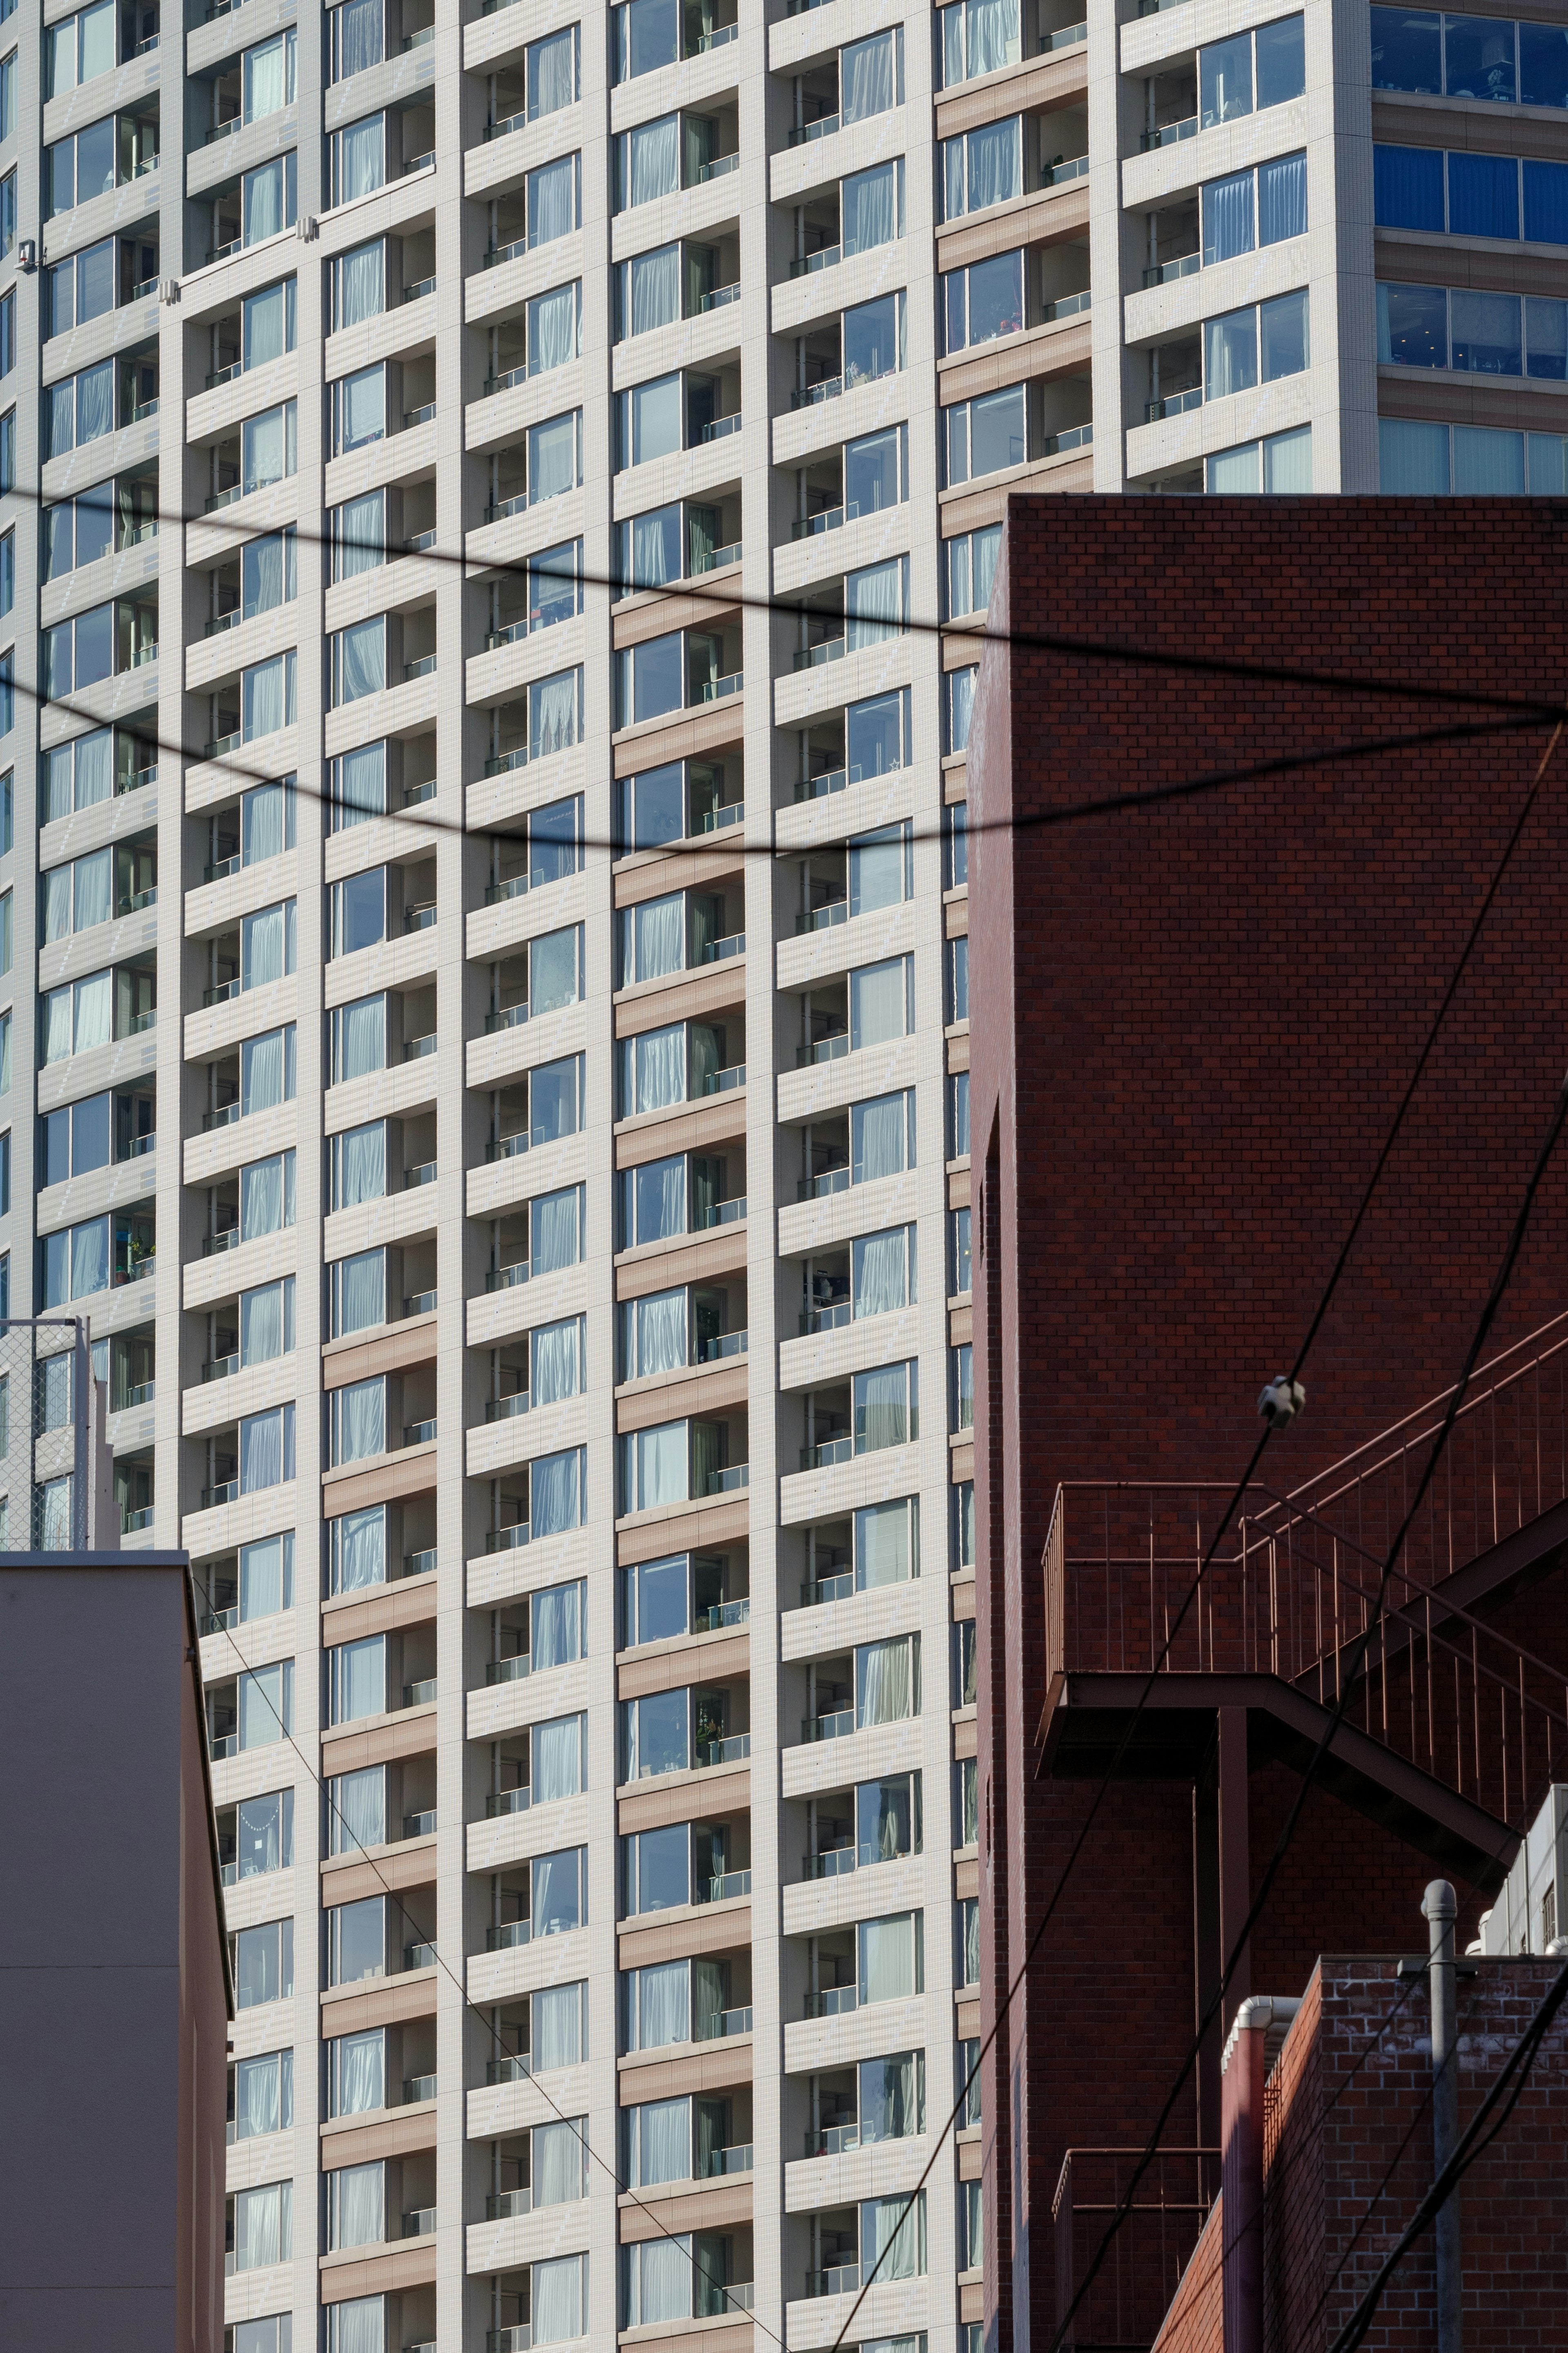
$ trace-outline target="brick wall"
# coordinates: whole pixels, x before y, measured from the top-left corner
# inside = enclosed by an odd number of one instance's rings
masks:
[[[1544,743],[1544,729],[1335,764],[1069,828],[1017,830],[1016,821],[1107,792],[1143,791],[1240,764],[1447,720],[1415,701],[1193,674],[997,643],[986,649],[970,749],[973,1150],[981,1183],[975,1329],[984,2000],[988,2025],[1037,1930],[1090,1792],[1037,1784],[1031,1750],[1046,1694],[1039,1561],[1059,1480],[1238,1477],[1255,1437],[1258,1388],[1292,1360]],[[1176,501],[1079,498],[1011,501],[991,625],[1276,663],[1288,655],[1327,671],[1558,696],[1568,683],[1568,507],[1549,501]],[[1568,907],[1568,749],[1523,842],[1306,1373],[1309,1412],[1267,1457],[1268,1475],[1292,1486],[1447,1386],[1489,1286],[1563,1074],[1568,998],[1561,945]],[[1088,1855],[1038,1949],[986,2082],[988,2307],[1018,2353],[1055,2330],[1049,2205],[1063,2147],[1144,2134],[1193,2028],[1190,1841],[1178,1791],[1130,1782],[1109,1793]],[[1253,1985],[1297,1992],[1324,1941],[1400,1947],[1431,1865],[1328,1799],[1311,1806],[1258,1940]],[[1568,1152],[1547,1180],[1493,1345],[1501,1348],[1567,1305]],[[1295,1785],[1271,1767],[1254,1787],[1254,1874]],[[1523,1610],[1533,1649],[1561,1647],[1561,1575]],[[1107,1979],[1132,1970],[1110,2041]]]

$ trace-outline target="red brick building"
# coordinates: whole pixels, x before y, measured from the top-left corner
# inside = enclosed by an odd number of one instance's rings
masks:
[[[1137,2150],[1150,2133],[1316,1746],[1412,1476],[1497,1268],[1568,1060],[1568,748],[1560,749],[1307,1366],[1307,1413],[1276,1440],[1103,1799],[1077,1871],[1061,1872],[1258,1430],[1258,1390],[1294,1359],[1550,733],[1544,724],[1346,756],[1342,747],[1500,715],[1425,698],[1431,688],[1555,699],[1568,690],[1568,508],[1543,501],[1012,500],[990,617],[1020,639],[984,651],[970,744],[972,1075],[983,2005],[987,2029],[1034,1949],[984,2076],[989,2341],[1043,2353],[1058,2323],[1053,2211],[1067,2152]],[[1504,1358],[1464,1420],[1390,1597],[1395,1606],[1228,1993],[1302,1994],[1321,1951],[1411,1949],[1423,1886],[1439,1872],[1458,1886],[1462,1946],[1564,1748],[1565,1323],[1506,1356],[1568,1309],[1568,1149],[1549,1172],[1489,1353]],[[1341,757],[1149,807],[1053,826],[1053,811],[1335,746]],[[1171,2149],[1215,2146],[1221,2033],[1214,2029],[1163,2137]],[[1311,670],[1351,689],[1029,644],[1029,631],[1168,656]]]

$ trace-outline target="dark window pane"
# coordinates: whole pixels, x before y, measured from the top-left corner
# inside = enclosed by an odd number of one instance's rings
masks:
[[[1386,364],[1432,368],[1444,367],[1447,364],[1447,301],[1445,290],[1415,286],[1385,285],[1378,288],[1379,360]]]
[[[1568,109],[1568,28],[1521,22],[1519,27],[1520,60],[1520,96],[1522,103]]]
[[[1447,96],[1512,102],[1516,94],[1514,67],[1514,26],[1510,20],[1448,16],[1445,21],[1445,66]]]
[[[1018,251],[997,256],[973,266],[968,274],[969,343],[974,345],[1021,329],[1024,323],[1023,291],[1023,254]]]
[[[1450,297],[1451,326],[1451,365],[1458,370],[1507,375],[1522,375],[1522,358],[1520,299],[1516,296],[1455,289]]]
[[[1372,82],[1373,89],[1441,94],[1440,16],[1436,12],[1417,12],[1393,7],[1374,6],[1371,9]]]
[[[73,1108],[71,1150],[72,1174],[78,1176],[108,1166],[110,1158],[110,1095],[106,1092],[77,1103]]]
[[[111,676],[113,669],[113,607],[106,604],[77,617],[75,624],[75,688],[79,690]]]

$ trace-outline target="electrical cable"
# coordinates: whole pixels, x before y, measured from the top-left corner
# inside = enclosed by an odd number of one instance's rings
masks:
[[[504,2058],[509,2056],[496,2029],[443,1956],[435,1935],[422,1936],[401,1894],[391,1887],[377,1863],[332,1799],[323,1779],[280,1715],[268,1691],[261,1690],[284,1741],[289,1746],[383,1890],[416,1932],[415,1941],[427,1947],[437,1968],[445,1975],[492,2042],[497,2042]],[[695,2275],[711,2292],[721,2293],[737,2313],[747,2314],[782,2352],[785,2353],[784,2339],[731,2296],[729,2287],[714,2281],[690,2248],[681,2246],[681,2235],[668,2230],[648,2204],[595,2148],[586,2132],[586,2117],[568,2116],[534,2073],[528,2079],[553,2111],[558,2119],[572,2126],[585,2154],[654,2225],[658,2234],[682,2250]],[[222,1630],[243,1672],[254,1672],[227,1625]]]
[[[1131,2206],[1131,2199],[1157,2153],[1158,2145],[1212,2021],[1219,2012],[1226,1989],[1271,1893],[1317,1776],[1342,1725],[1382,1618],[1395,1562],[1429,1488],[1460,1408],[1479,1356],[1491,1329],[1522,1245],[1540,1186],[1568,1115],[1568,1079],[1559,1086],[1551,1123],[1543,1137],[1500,1267],[1489,1291],[1446,1411],[1412,1496],[1387,1553],[1365,1627],[1352,1646],[1335,1704],[1301,1780],[1272,1853],[1194,2037],[1164,2102],[1122,2202],[1107,2229],[1082,2283],[1050,2342],[1047,2353],[1056,2353]]]
[[[1255,1474],[1273,1430],[1268,1423],[1258,1440],[1196,1573],[1157,1652],[1113,1757],[1097,1786],[1089,1812],[1061,1871],[1017,1971],[1007,1987],[992,2028],[984,2039],[943,2133],[910,2198],[900,2230],[933,2169],[937,2150],[954,2127],[990,2048],[994,2044],[1037,1951],[1100,1806],[1118,1770],[1174,1641],[1201,1587],[1219,1544]],[[1461,954],[1422,1046],[1413,1075],[1403,1094],[1390,1129],[1357,1208],[1351,1232],[1352,1241],[1360,1229],[1383,1176],[1438,1037],[1538,797],[1562,732],[1561,723],[1554,729],[1468,932]],[[1236,1953],[1227,1966],[1131,2186],[1129,2200],[1146,2170],[1169,2114],[1223,1996]],[[1349,1242],[1338,1254],[1297,1357],[1292,1377],[1299,1376],[1347,1267],[1351,1254]],[[1089,2285],[1128,2208],[1123,2206],[1106,2232],[1089,2274],[1065,2320],[1060,2324],[1047,2353],[1056,2353],[1081,2298]],[[832,2353],[839,2353],[850,2327],[888,2250],[884,2248],[835,2340]],[[1444,1437],[1463,1398],[1464,1381],[1453,1392]],[[1292,1831],[1310,1783],[1304,1782],[1289,1823]],[[1552,1134],[1554,1142],[1567,1098],[1561,1095]],[[1531,1201],[1544,1162],[1539,1161],[1526,1201]],[[1237,1942],[1238,1950],[1251,1930],[1251,1915]],[[1322,1746],[1308,1769],[1314,1774],[1323,1752]],[[1325,1744],[1338,1727],[1337,1717],[1325,1736]],[[1352,1682],[1346,1679],[1342,1696],[1347,1702]],[[1490,1329],[1490,1314],[1483,1317],[1485,1329]],[[1271,1887],[1275,1861],[1267,1884]],[[1378,1620],[1369,1620],[1369,1632]]]
[[[1525,2089],[1548,2030],[1568,1995],[1568,1965],[1565,1961],[1442,2170],[1438,2174],[1353,2312],[1333,2341],[1329,2353],[1353,2353],[1366,2337],[1394,2273],[1460,2183],[1468,2170],[1503,2131]]]

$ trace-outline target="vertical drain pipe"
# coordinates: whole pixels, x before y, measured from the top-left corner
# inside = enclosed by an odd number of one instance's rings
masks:
[[[1453,1885],[1440,1879],[1428,1884],[1421,1906],[1428,1924],[1434,2178],[1441,2174],[1452,2156],[1458,2134],[1457,1998],[1455,1929],[1457,1901]],[[1438,2211],[1434,2221],[1437,2353],[1462,2353],[1462,2221],[1460,2194],[1456,2187]]]
[[[1225,2047],[1221,2077],[1223,2234],[1222,2252],[1223,2353],[1264,2353],[1264,2229],[1265,2209],[1264,2144],[1268,2031],[1273,2024],[1288,2025],[1300,2009],[1300,1999],[1259,1996],[1242,2000]]]

